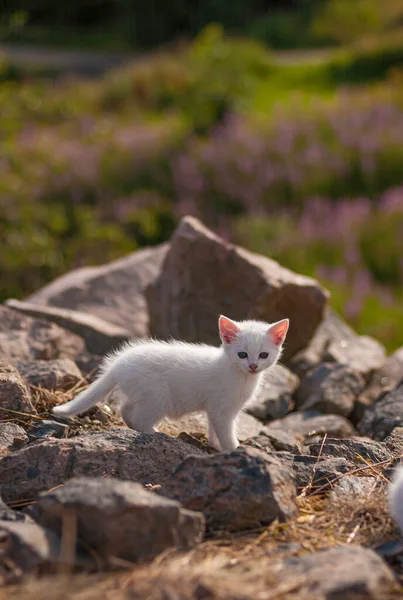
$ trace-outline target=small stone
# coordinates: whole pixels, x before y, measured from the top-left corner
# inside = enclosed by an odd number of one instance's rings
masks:
[[[28,437],[24,429],[20,426],[15,423],[9,422],[0,423],[0,454],[6,453],[17,449],[23,446],[28,443]]]
[[[328,346],[324,356],[325,361],[335,362],[348,367],[357,373],[361,374],[366,381],[369,381],[374,372],[380,369],[384,365],[386,358],[386,352],[384,346],[374,339],[367,336],[360,336],[356,338],[342,341],[335,341]]]
[[[372,550],[351,544],[310,553],[306,555],[288,558],[283,561],[283,568],[276,569],[277,576],[286,590],[287,582],[292,583],[298,581],[299,592],[298,597],[306,599],[317,598],[321,600],[377,600],[389,598],[389,594],[396,590],[397,586],[393,572],[382,559]]]
[[[399,457],[403,456],[403,427],[395,427],[392,431],[384,440],[384,444],[393,455]]]
[[[47,360],[62,358],[73,358],[85,351],[85,341],[75,334],[60,327],[55,324],[39,319],[35,319],[5,306],[0,306],[0,361],[13,364],[18,361]]]
[[[284,464],[292,467],[295,475],[297,488],[299,492],[307,488],[318,491],[323,491],[331,487],[332,482],[354,469],[354,465],[346,459],[342,457],[320,457],[303,455],[301,456],[293,455],[287,452],[278,452],[276,455]]]
[[[367,401],[367,405],[373,404],[383,391],[392,391],[403,379],[403,347],[401,347],[388,357],[382,367],[378,370],[374,372],[366,388],[363,393]]]
[[[228,454],[219,454],[202,457],[191,456],[183,461],[162,486],[158,493],[162,495],[180,501],[187,509],[200,511],[205,515],[207,527],[211,530],[219,529],[240,530],[269,523],[277,518],[281,521],[289,519],[297,513],[295,485],[292,470],[283,464],[275,457],[251,448],[240,448]]]
[[[10,365],[5,365],[0,362],[0,421],[12,418],[26,414],[37,414],[37,412],[32,404],[30,393],[25,382],[15,368]]]
[[[51,390],[60,390],[64,391],[69,389],[79,382],[83,380],[83,376],[74,362],[70,359],[55,359],[57,360],[43,361],[39,360],[35,361],[18,361],[15,365],[20,374],[28,384],[34,387],[40,387]]]
[[[359,498],[367,498],[371,496],[375,490],[379,488],[379,481],[374,477],[359,477],[351,475],[345,475],[333,484],[329,497],[329,502],[353,501]]]
[[[301,454],[303,441],[303,436],[297,433],[280,429],[276,429],[267,427],[263,430],[262,434],[269,439],[273,447],[277,451],[286,451],[290,452],[294,454]]]
[[[43,570],[57,555],[58,543],[57,538],[52,534],[33,522],[22,522],[0,521],[0,545],[1,549],[0,572],[0,579],[6,584],[12,583],[20,580],[24,574],[31,573],[37,573],[39,569]]]
[[[320,454],[326,456],[343,457],[352,462],[357,462],[362,464],[369,463],[375,464],[390,460],[392,457],[385,444],[371,440],[366,440],[361,438],[349,439],[333,439],[328,437],[321,443],[317,443],[309,445],[310,454],[317,456]]]
[[[38,501],[38,520],[41,525],[60,535],[64,515],[68,515],[77,521],[77,537],[105,560],[118,558],[134,562],[141,558],[150,559],[168,548],[175,548],[179,550],[188,550],[202,540],[204,532],[204,518],[202,514],[183,509],[179,503],[162,497],[145,489],[142,485],[126,481],[98,478],[74,478],[55,490],[41,495]]]
[[[26,431],[30,441],[53,437],[56,438],[66,438],[68,434],[69,430],[69,425],[62,423],[58,421],[50,420],[38,420]]]
[[[259,398],[251,404],[247,406],[247,411],[255,417],[263,421],[271,420],[280,418],[288,414],[293,407],[293,401],[292,397],[299,384],[299,378],[288,369],[281,365],[277,365],[270,372],[259,394]]]
[[[266,426],[265,431],[269,430],[278,429],[295,432],[303,436],[305,440],[311,440],[316,437],[322,437],[326,434],[332,437],[339,437],[343,438],[352,436],[356,433],[354,428],[350,422],[345,418],[339,415],[322,415],[316,411],[306,411],[302,412],[295,412],[288,415],[282,419],[277,420],[270,423]]]
[[[0,499],[0,523],[4,521],[21,522],[33,522],[33,519],[28,515],[20,511],[14,510],[11,508]]]
[[[362,435],[366,435],[380,441],[384,440],[392,432],[394,428],[403,426],[403,384],[400,384],[397,388],[387,394],[364,412],[364,416],[358,424],[358,429]]]
[[[207,438],[207,416],[203,413],[191,413],[178,420],[174,421],[166,419],[158,427],[161,432],[171,436],[177,437],[182,431],[191,434],[204,434]],[[236,425],[237,435],[240,443],[258,434],[263,429],[263,425],[256,419],[252,416],[242,411],[238,417]]]
[[[317,410],[326,414],[338,414],[344,416],[348,416],[352,411],[357,398],[364,387],[364,381],[361,376],[348,367],[335,363],[324,363],[309,371],[301,381],[301,383],[296,392],[297,409],[302,410]]]

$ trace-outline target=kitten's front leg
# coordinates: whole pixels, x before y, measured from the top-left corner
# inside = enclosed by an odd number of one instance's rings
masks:
[[[215,431],[212,423],[210,417],[208,417],[208,442],[209,446],[219,451],[221,451],[220,443],[219,442]]]
[[[213,415],[211,418],[211,422],[218,439],[222,451],[227,452],[235,450],[239,445],[239,443],[236,434],[236,420],[232,417],[220,415],[220,416]]]

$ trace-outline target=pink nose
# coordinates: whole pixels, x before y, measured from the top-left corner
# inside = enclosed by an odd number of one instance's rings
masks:
[[[254,363],[253,363],[249,364],[249,366],[250,370],[255,371],[258,367],[258,365]]]

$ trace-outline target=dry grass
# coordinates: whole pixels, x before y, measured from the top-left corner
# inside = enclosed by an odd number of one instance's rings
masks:
[[[380,489],[369,498],[356,499],[334,505],[325,498],[314,495],[298,498],[300,513],[296,519],[287,523],[274,522],[268,527],[252,532],[224,537],[211,538],[185,554],[170,549],[158,557],[152,564],[132,567],[128,571],[101,575],[82,575],[32,579],[21,585],[6,588],[0,599],[9,600],[106,600],[188,600],[228,599],[237,600],[279,600],[283,598],[304,599],[304,580],[295,578],[291,583],[279,581],[276,576],[275,563],[283,558],[309,553],[340,545],[359,544],[370,547],[398,537],[388,513],[384,489]]]

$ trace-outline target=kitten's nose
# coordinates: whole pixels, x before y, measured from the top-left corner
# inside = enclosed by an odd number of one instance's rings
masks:
[[[259,366],[255,363],[251,363],[250,362],[249,367],[251,371],[255,371],[258,367]]]

